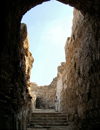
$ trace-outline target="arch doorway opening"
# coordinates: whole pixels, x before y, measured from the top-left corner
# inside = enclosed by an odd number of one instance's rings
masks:
[[[33,8],[24,15],[22,19],[21,23],[25,23],[27,25],[27,29],[29,38],[29,49],[34,59],[33,67],[31,72],[30,81],[32,85],[31,86],[31,94],[32,96],[36,95],[37,96],[36,100],[32,101],[35,103],[33,103],[36,108],[37,105],[40,109],[41,107],[46,108],[54,108],[54,99],[57,93],[56,91],[57,85],[57,69],[61,64],[61,62],[65,62],[65,52],[64,47],[68,36],[69,37],[71,35],[71,31],[73,14],[73,8],[69,6],[59,2],[53,0],[49,2],[44,2],[44,3]],[[41,104],[39,107],[38,104],[37,99],[40,99],[39,96],[41,97],[42,107]],[[43,96],[39,93],[40,89]],[[54,82],[54,85],[51,83]],[[50,89],[51,93],[49,91]],[[37,83],[37,88],[36,86]]]

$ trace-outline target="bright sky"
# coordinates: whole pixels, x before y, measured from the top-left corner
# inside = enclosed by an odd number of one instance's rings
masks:
[[[29,37],[30,51],[31,52],[34,59],[33,67],[31,73],[31,82],[36,82],[39,86],[48,85],[52,82],[53,78],[57,76],[57,68],[61,63],[65,61],[65,53],[64,48],[67,38],[71,36],[71,32],[73,15],[73,8],[67,5],[61,3],[54,0],[49,1],[51,2],[44,2],[44,3],[33,8],[24,15],[22,19],[21,23],[25,23],[27,26],[28,33]]]

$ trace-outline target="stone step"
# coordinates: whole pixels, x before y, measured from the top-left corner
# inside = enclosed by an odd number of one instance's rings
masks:
[[[41,115],[39,114],[44,115],[66,115],[66,113],[58,112],[48,112],[42,113],[38,112],[35,112],[31,114],[34,115],[39,115],[37,114]]]
[[[67,120],[66,114],[61,112],[34,112],[36,113],[32,113],[30,126],[29,128],[48,128],[49,126],[49,128],[53,126],[67,126],[68,125]]]
[[[66,123],[68,121],[66,120],[31,120],[32,123],[41,123],[39,122],[44,123]]]
[[[40,128],[38,130],[43,129],[41,128],[45,128],[47,130],[47,129],[52,127],[49,126],[31,126],[26,129],[33,128],[32,130],[35,129],[33,130],[37,130],[37,128]]]
[[[31,120],[66,120],[66,117],[31,117]]]
[[[46,127],[59,126],[67,126],[69,124],[67,123],[32,123],[34,124],[29,126],[32,128],[33,127],[42,127],[42,128]]]
[[[32,117],[66,117],[66,114],[60,113],[34,113],[33,112]]]
[[[63,125],[61,126],[69,124],[67,123],[45,123],[47,122],[43,123],[39,122],[41,123],[33,123],[36,125],[52,125],[50,126],[54,125],[57,126],[55,125],[59,126],[57,125]]]

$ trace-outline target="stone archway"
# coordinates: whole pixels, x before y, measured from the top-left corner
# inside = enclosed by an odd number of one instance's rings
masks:
[[[73,31],[71,37],[72,38],[68,38],[66,46],[66,57],[67,59],[65,67],[68,72],[67,74],[66,70],[63,76],[61,71],[59,74],[59,78],[62,78],[63,82],[63,88],[62,95],[64,95],[62,105],[65,105],[62,109],[66,110],[67,115],[70,122],[74,122],[77,129],[87,129],[87,130],[100,127],[100,121],[99,123],[100,115],[100,17],[99,19],[100,11],[100,1],[98,0],[59,0],[59,1],[74,7],[81,12],[76,11],[74,12]],[[6,0],[4,10],[4,27],[2,32],[4,32],[4,36],[2,37],[3,41],[1,44],[0,55],[1,53],[1,60],[0,91],[0,104],[2,111],[0,114],[1,125],[0,128],[9,129],[17,129],[16,115],[19,114],[19,111],[24,109],[22,102],[21,103],[22,97],[22,88],[27,86],[25,82],[25,73],[22,73],[21,69],[17,67],[17,62],[20,58],[20,49],[21,45],[20,40],[20,22],[23,15],[29,10],[35,6],[49,0],[14,0],[16,1],[10,0]],[[82,54],[81,57],[76,57],[80,55],[78,54]],[[72,54],[71,51],[77,52]],[[15,124],[14,126],[11,124]],[[75,50],[76,47],[76,51]]]
[[[79,10],[84,14],[88,13],[92,15],[94,15],[94,11],[95,13],[95,14],[99,12],[100,14],[99,7],[99,1],[97,0],[98,1],[93,0],[95,1],[88,0],[90,1],[80,0],[82,1],[76,0],[56,0],[65,4],[69,4],[67,5],[74,7],[78,10]],[[21,5],[22,10],[22,14],[26,14],[24,13],[26,12],[32,8],[33,7],[44,2],[46,2],[50,0],[46,0],[34,1],[36,0],[32,1],[33,0],[29,1],[26,0],[26,1],[23,2],[23,1],[20,2],[24,4]]]

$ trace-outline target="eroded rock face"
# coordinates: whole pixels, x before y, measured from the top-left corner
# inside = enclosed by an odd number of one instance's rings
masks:
[[[100,103],[99,105],[100,99],[100,71],[100,37],[99,39],[100,31],[100,23],[97,17],[95,20],[91,17],[87,15],[88,16],[83,16],[80,12],[75,9],[74,10],[74,17],[73,22],[72,33],[71,37],[68,38],[65,47],[66,59],[66,63],[63,72],[59,74],[59,70],[58,69],[58,74],[60,78],[58,78],[57,84],[57,88],[59,88],[59,84],[61,84],[61,91],[60,96],[61,104],[61,109],[65,111],[68,117],[68,121],[72,123],[73,121],[74,125],[74,129],[80,130],[80,129],[84,130],[84,129],[88,130],[97,128],[98,130],[100,126],[99,118],[100,120]]]
[[[63,100],[62,99],[63,94],[62,96],[61,94],[63,87],[62,88],[63,85],[62,76],[64,72],[65,66],[65,62],[63,62],[62,61],[61,66],[58,66],[58,70],[57,79],[57,89],[56,94],[58,98],[59,102],[58,107],[58,111],[63,111],[62,104]]]
[[[21,37],[21,41],[23,45],[23,48],[21,48],[22,54],[24,53],[24,60],[23,58],[24,62],[23,62],[25,65],[25,70],[27,82],[27,87],[30,91],[30,84],[31,86],[30,81],[31,70],[33,66],[34,58],[33,59],[32,54],[29,50],[29,39],[28,35],[27,28],[26,24],[22,23],[21,26],[21,33],[20,31]]]
[[[11,56],[13,57],[9,57],[10,59],[7,58],[5,62],[3,62],[3,58],[1,61],[2,61],[1,63],[2,67],[0,75],[1,80],[0,81],[1,85],[0,86],[0,110],[2,113],[2,115],[0,115],[0,121],[1,121],[0,125],[0,129],[16,129],[16,130],[20,129],[22,130],[26,129],[28,123],[30,118],[31,108],[31,102],[30,95],[28,91],[29,78],[28,77],[30,76],[30,72],[32,65],[33,61],[33,57],[30,55],[29,48],[29,43],[27,33],[27,29],[25,24],[22,24],[20,31],[20,41],[17,48],[10,46],[8,46],[14,48],[10,50],[10,47],[9,50],[10,53],[9,54],[7,50],[2,58],[6,57],[13,55]],[[5,66],[6,70],[5,71],[3,66]],[[6,114],[3,116],[4,112]],[[27,49],[27,53],[26,55],[26,51]],[[5,85],[6,83],[6,87]],[[19,50],[16,50],[17,49]]]
[[[54,108],[54,103],[55,105],[54,101],[56,94],[57,79],[57,78],[58,77],[54,78],[50,85],[43,86],[39,86],[35,83],[31,83],[31,93],[32,97],[35,97],[31,100],[35,100],[33,102],[34,106],[33,110],[34,108],[38,108],[41,109],[39,108],[43,109]]]

